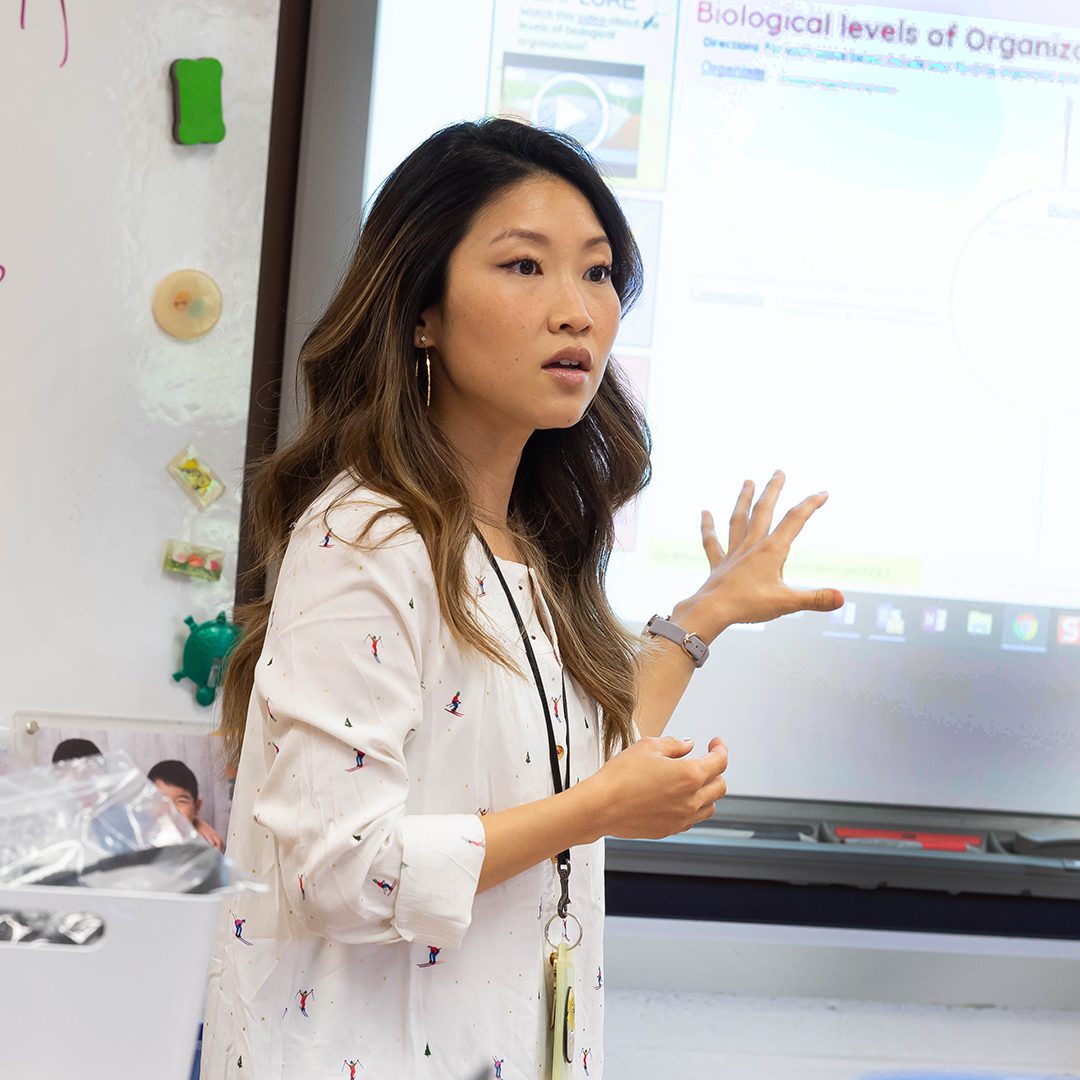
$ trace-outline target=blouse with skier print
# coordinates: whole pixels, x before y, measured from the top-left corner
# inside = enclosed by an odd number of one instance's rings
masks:
[[[239,868],[268,888],[230,899],[212,964],[203,1052],[203,1080],[296,1080],[342,1074],[440,1080],[536,1080],[549,1074],[550,970],[544,928],[560,897],[555,864],[549,860],[477,895],[485,838],[481,816],[553,794],[546,724],[514,614],[478,540],[466,554],[477,616],[519,665],[525,677],[459,648],[442,619],[425,544],[399,514],[383,518],[364,547],[350,544],[386,500],[341,476],[295,524],[277,581],[270,621],[252,692],[231,817],[228,852]],[[536,653],[560,749],[570,724],[571,780],[577,783],[603,763],[597,709],[568,675],[563,701],[557,639],[532,569],[499,559]],[[603,841],[572,849],[571,907],[585,931],[573,955],[577,969],[575,1079],[602,1076]]]

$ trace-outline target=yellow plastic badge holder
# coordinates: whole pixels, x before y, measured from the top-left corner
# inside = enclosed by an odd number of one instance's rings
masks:
[[[545,928],[545,936],[554,948],[548,933],[553,923],[558,921],[563,923],[565,938],[567,921],[572,920],[577,930],[576,941],[560,941],[552,954],[554,981],[552,1020],[553,1037],[550,1080],[565,1080],[572,1076],[572,1064],[575,1053],[575,968],[572,958],[572,951],[581,942],[581,925],[573,915],[569,915],[566,921],[552,917]]]
[[[554,1033],[551,1080],[560,1080],[572,1074],[568,1066],[572,1063],[575,1051],[575,1033],[574,964],[570,958],[571,951],[566,944],[559,944],[555,966]]]

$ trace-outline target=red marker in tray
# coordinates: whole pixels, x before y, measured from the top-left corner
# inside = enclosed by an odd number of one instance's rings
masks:
[[[981,851],[984,846],[983,837],[978,835],[848,827],[835,828],[835,834],[842,843],[903,847],[928,850],[958,852]]]

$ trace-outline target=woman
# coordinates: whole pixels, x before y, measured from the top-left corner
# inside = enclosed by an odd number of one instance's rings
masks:
[[[625,218],[585,152],[572,140],[504,119],[441,130],[411,154],[384,183],[363,225],[352,264],[301,354],[310,414],[298,438],[263,465],[252,486],[252,514],[267,569],[277,573],[273,598],[239,614],[247,632],[231,661],[225,687],[224,735],[240,757],[228,850],[269,892],[238,898],[229,917],[246,919],[242,944],[224,932],[214,969],[204,1044],[204,1077],[330,1075],[355,1060],[368,1076],[520,1079],[551,1075],[553,977],[574,988],[577,1042],[562,1076],[602,1076],[603,836],[663,837],[705,820],[725,790],[726,749],[718,738],[695,760],[684,740],[659,737],[705,646],[729,624],[840,604],[835,592],[796,593],[779,576],[789,544],[825,496],[805,500],[768,534],[782,478],[776,474],[751,512],[753,485],[742,488],[724,553],[706,513],[701,529],[712,572],[699,592],[675,605],[669,621],[681,628],[646,644],[620,627],[602,592],[616,511],[641,491],[649,476],[648,432],[610,355],[620,317],[640,290],[640,260]]]

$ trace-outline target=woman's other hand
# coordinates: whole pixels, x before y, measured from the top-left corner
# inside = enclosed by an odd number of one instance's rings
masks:
[[[776,504],[784,483],[784,473],[776,471],[759,499],[754,503],[754,484],[748,480],[743,484],[731,517],[726,551],[718,539],[712,513],[703,511],[701,525],[702,543],[711,568],[707,580],[693,596],[678,605],[671,618],[709,641],[733,623],[765,622],[796,611],[832,611],[844,605],[843,593],[831,588],[799,590],[786,585],[781,574],[791,546],[811,516],[827,501],[827,493],[822,492],[808,497],[789,510],[774,530],[771,526]]]

